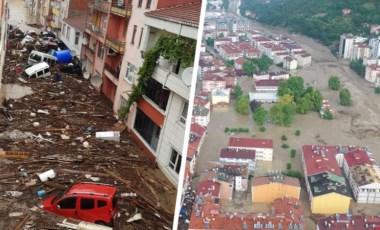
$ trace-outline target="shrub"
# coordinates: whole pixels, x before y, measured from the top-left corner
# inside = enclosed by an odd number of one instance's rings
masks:
[[[260,127],[259,131],[261,132],[265,132],[266,130],[266,128],[262,126],[263,127]]]
[[[380,87],[376,87],[375,89],[375,93],[378,94],[380,94]]]
[[[250,129],[246,128],[245,127],[244,132],[248,133],[250,131],[248,130]]]
[[[300,136],[301,134],[300,130],[296,130],[295,133],[296,136]]]
[[[238,128],[238,132],[242,132],[241,133],[245,131],[245,129],[243,128]]]
[[[289,148],[289,145],[284,143],[284,144],[281,145],[281,147],[285,149]]]
[[[296,154],[296,150],[294,149],[293,148],[290,152],[291,158],[294,158]]]
[[[292,166],[292,164],[291,163],[287,163],[287,170],[291,170]]]
[[[238,132],[238,129],[236,128],[231,128],[230,131],[236,133]]]
[[[230,130],[227,126],[224,130],[225,133],[229,132]]]
[[[286,141],[287,140],[287,136],[286,135],[282,135],[281,139],[282,141]]]

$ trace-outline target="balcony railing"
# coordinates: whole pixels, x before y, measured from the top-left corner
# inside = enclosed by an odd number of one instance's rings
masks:
[[[90,4],[91,4],[93,8],[105,13],[109,13],[108,12],[110,6],[110,2],[101,0],[90,0]]]
[[[96,26],[95,26],[91,23],[88,22],[87,25],[86,29],[87,28],[91,31],[101,36],[105,35],[104,34],[104,31],[100,28]]]
[[[117,15],[128,18],[130,18],[132,11],[132,5],[130,4],[125,5],[125,3],[121,4],[120,4],[118,0],[113,0],[110,12]]]
[[[125,42],[118,39],[113,38],[109,36],[107,36],[106,39],[106,44],[105,42],[106,46],[107,46],[112,49],[121,54],[125,53],[124,52],[125,46]]]
[[[105,70],[112,74],[114,77],[118,79],[119,77],[119,72],[117,71],[106,63],[105,64]]]

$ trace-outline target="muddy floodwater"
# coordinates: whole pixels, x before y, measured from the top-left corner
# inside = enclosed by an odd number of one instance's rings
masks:
[[[380,163],[380,96],[374,93],[374,89],[368,83],[349,68],[349,62],[345,60],[337,60],[327,47],[310,38],[301,35],[291,34],[283,29],[270,27],[255,23],[255,29],[274,36],[285,35],[298,42],[313,58],[312,66],[291,72],[294,75],[302,76],[306,84],[310,85],[321,91],[322,95],[329,100],[337,118],[331,121],[321,119],[317,112],[310,112],[306,115],[297,114],[291,127],[280,127],[269,124],[265,125],[266,131],[262,133],[252,119],[252,115],[246,116],[235,113],[233,105],[235,101],[231,101],[229,108],[211,110],[211,121],[207,129],[207,134],[199,155],[195,171],[200,174],[210,161],[219,161],[220,148],[227,147],[228,139],[231,135],[224,133],[224,128],[249,128],[250,132],[242,134],[233,134],[234,136],[245,137],[272,138],[274,143],[274,152],[273,161],[264,163],[258,162],[255,176],[261,176],[268,170],[286,170],[286,163],[291,163],[293,170],[302,171],[301,152],[302,145],[314,144],[325,145],[345,145],[368,146],[375,159]],[[328,89],[328,80],[331,75],[335,75],[339,77],[343,86],[351,91],[354,106],[344,107],[339,105],[339,93]],[[270,207],[260,207],[249,202],[235,202],[228,204],[223,204],[223,210],[237,212],[264,212]],[[375,205],[360,205],[352,201],[350,211],[354,214],[380,215],[380,209]],[[249,91],[253,91],[253,80],[249,78],[239,78],[238,82],[242,86],[245,96]],[[310,207],[304,187],[301,191],[301,200],[306,216],[310,217]],[[315,225],[311,219],[306,219],[307,229],[315,229]],[[295,158],[290,157],[291,148],[297,151]],[[280,148],[283,142],[291,146],[287,149]],[[196,187],[199,177],[195,176],[192,185]],[[281,141],[281,135],[287,135],[287,141]],[[296,130],[302,131],[300,136],[294,136]],[[268,110],[271,105],[263,105]],[[242,203],[247,203],[243,207]]]
[[[33,29],[37,31],[38,30],[27,25],[28,24],[40,24],[40,17],[37,11],[33,12],[32,5],[29,4],[29,0],[11,0],[7,2],[9,3],[10,15],[8,22],[10,24],[14,25],[18,27],[23,31],[27,31],[28,30]]]

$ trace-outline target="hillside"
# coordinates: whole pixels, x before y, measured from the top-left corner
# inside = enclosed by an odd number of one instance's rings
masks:
[[[326,45],[331,45],[339,39],[340,34],[345,33],[353,33],[357,35],[362,34],[369,34],[370,28],[368,25],[380,24],[380,1],[374,0],[284,0],[242,0],[240,11],[244,15],[249,11],[254,13],[258,21],[267,24],[275,26],[287,27],[291,31],[298,32],[319,40]],[[347,9],[351,10],[348,14],[344,15],[342,9]]]

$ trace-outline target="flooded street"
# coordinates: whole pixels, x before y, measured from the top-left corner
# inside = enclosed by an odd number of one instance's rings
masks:
[[[33,29],[37,31],[37,29],[29,26],[26,24],[40,24],[39,17],[39,15],[33,13],[31,5],[29,4],[29,0],[11,0],[10,2],[9,0],[10,18],[9,16],[8,24],[10,24],[14,25],[18,27],[23,31],[27,31],[28,30]]]

